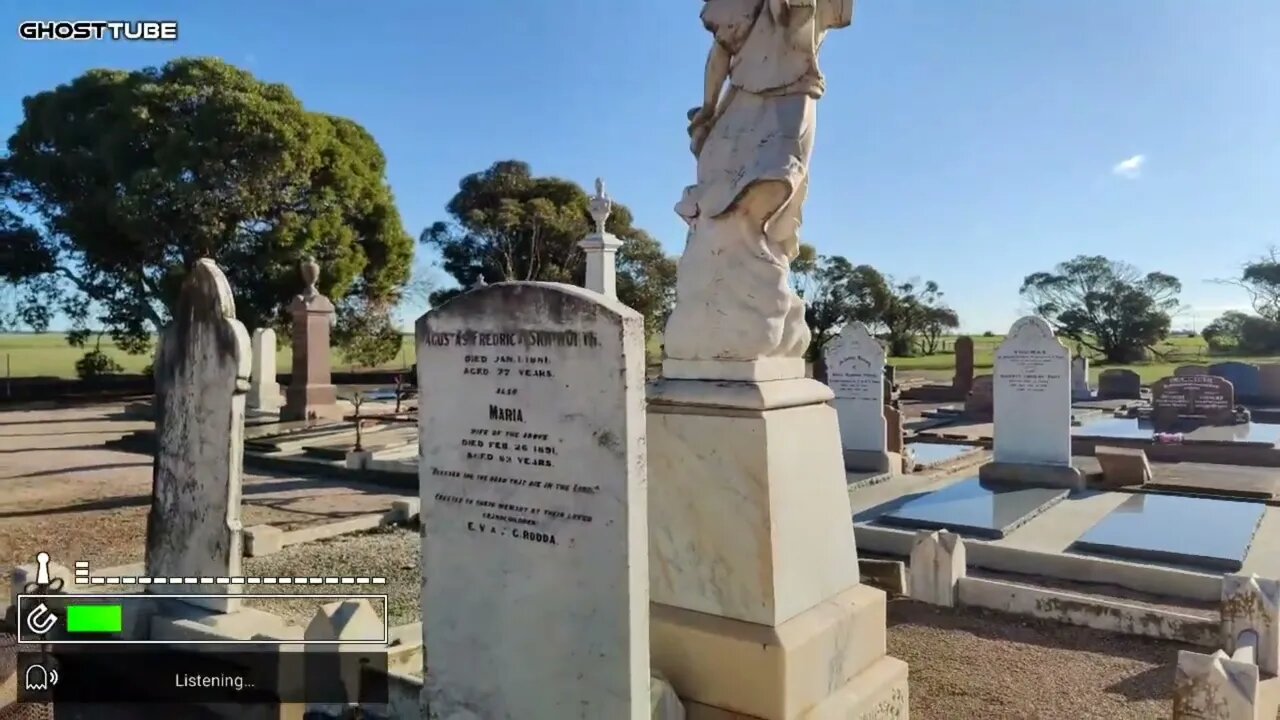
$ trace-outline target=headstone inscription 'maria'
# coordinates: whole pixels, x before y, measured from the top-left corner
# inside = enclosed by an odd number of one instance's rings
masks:
[[[234,302],[227,279],[211,259],[198,260],[184,284],[171,322],[161,333],[154,371],[156,386],[156,447],[151,508],[147,519],[146,576],[227,578],[241,575],[241,494],[245,400],[250,372],[250,341],[244,326],[235,319]],[[162,592],[176,594],[222,594],[238,592],[244,586],[226,583],[168,586]],[[191,603],[224,612],[234,609],[234,601],[222,599],[193,599]]]
[[[1141,378],[1139,374],[1131,370],[1120,368],[1111,368],[1102,371],[1099,375],[1098,382],[1098,399],[1141,399]]]
[[[1190,375],[1163,378],[1152,385],[1152,420],[1157,429],[1167,428],[1181,419],[1192,420],[1210,425],[1224,425],[1233,424],[1235,416],[1235,401],[1233,385],[1225,378],[1209,375]]]
[[[1029,315],[1018,320],[996,350],[993,378],[993,445],[995,462],[1043,465],[1071,465],[1071,424],[1070,354],[1044,319]]]
[[[420,398],[420,484],[423,536],[423,616],[430,718],[648,718],[649,709],[649,624],[644,337],[642,316],[613,299],[575,286],[545,283],[500,283],[469,291],[421,317],[416,324]]]
[[[887,471],[889,463],[886,451],[885,386],[885,350],[861,322],[852,322],[845,325],[837,337],[830,342],[824,352],[828,386],[833,392],[846,466],[850,470]]]

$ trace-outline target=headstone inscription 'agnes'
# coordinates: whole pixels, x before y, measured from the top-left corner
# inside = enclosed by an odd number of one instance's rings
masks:
[[[151,507],[148,518],[145,563],[147,576],[221,578],[227,582],[168,586],[163,593],[222,594],[238,592],[244,586],[229,584],[229,577],[241,575],[241,498],[245,396],[249,386],[251,351],[248,333],[235,316],[233,296],[225,276],[212,260],[198,260],[185,282],[171,323],[161,332],[154,372],[156,387],[156,446]],[[234,610],[238,601],[203,597],[190,603],[221,611]]]
[[[833,404],[836,408],[846,467],[851,470],[885,472],[890,466],[886,445],[885,391],[885,350],[861,322],[851,322],[831,341],[824,353],[828,384],[835,397]]]
[[[416,327],[420,394],[420,488],[423,528],[423,625],[427,662],[426,689],[429,718],[647,718],[649,714],[649,623],[644,338],[642,317],[615,300],[578,287],[544,283],[500,283],[467,292],[420,318]]]
[[[1224,378],[1208,375],[1189,375],[1163,378],[1152,385],[1152,421],[1158,429],[1167,428],[1181,420],[1191,421],[1211,425],[1227,425],[1235,423],[1235,404],[1234,389],[1230,382]]]

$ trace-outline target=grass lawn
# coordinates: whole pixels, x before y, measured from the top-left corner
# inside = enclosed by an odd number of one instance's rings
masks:
[[[37,376],[75,378],[75,363],[87,349],[70,347],[62,333],[40,334],[0,334],[0,377],[32,377]],[[1280,362],[1280,357],[1230,357],[1210,355],[1202,338],[1177,337],[1169,340],[1158,349],[1167,355],[1166,361],[1120,366],[1137,370],[1146,384],[1171,374],[1176,366],[1187,364],[1208,364],[1228,359],[1250,362]],[[933,355],[907,358],[891,358],[890,362],[904,375],[925,375],[941,379],[949,378],[954,371],[953,336],[943,339],[943,351]],[[395,359],[376,368],[362,368],[343,362],[340,354],[334,354],[334,371],[348,372],[363,369],[395,369],[410,367],[414,361],[413,336],[405,335],[400,353]],[[973,336],[975,347],[975,371],[980,374],[991,372],[995,348],[1003,337]],[[151,355],[133,356],[126,354],[104,337],[101,348],[122,365],[127,373],[138,373],[152,361]],[[287,338],[281,338],[277,355],[278,369],[287,373],[291,366],[291,354]],[[648,350],[655,359],[660,351],[660,337],[650,338]],[[1099,372],[1112,366],[1101,365],[1096,360],[1091,363],[1091,379],[1095,381]]]
[[[1209,364],[1229,360],[1259,363],[1280,362],[1280,356],[1227,356],[1211,355],[1205,341],[1199,337],[1174,337],[1159,345],[1156,349],[1165,355],[1165,360],[1127,365],[1105,365],[1095,358],[1091,358],[1090,367],[1091,382],[1096,383],[1099,372],[1114,367],[1123,367],[1139,372],[1144,384],[1171,375],[1176,367],[1189,364]],[[953,337],[943,339],[944,351],[934,355],[906,358],[891,358],[889,362],[895,366],[900,373],[927,375],[942,378],[948,377],[954,372]],[[993,366],[995,350],[1003,338],[999,336],[972,336],[974,341],[975,371],[978,375],[990,373]]]
[[[0,334],[0,377],[16,378],[41,376],[48,377],[75,378],[75,362],[94,345],[79,349],[68,345],[64,333],[46,333],[42,334]],[[107,338],[103,338],[101,349],[124,367],[126,373],[140,373],[152,360],[152,354],[130,355],[119,349]],[[395,369],[412,366],[414,357],[413,338],[407,334],[397,358],[374,369]],[[277,366],[280,372],[288,372],[291,367],[291,349],[287,338],[278,339]],[[343,362],[340,354],[334,354],[333,370],[343,372],[363,369]]]

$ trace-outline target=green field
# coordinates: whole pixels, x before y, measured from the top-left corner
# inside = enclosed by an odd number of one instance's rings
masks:
[[[61,333],[40,334],[0,334],[0,377],[20,378],[37,376],[75,378],[75,363],[87,350],[69,346]],[[1108,367],[1128,367],[1138,372],[1146,384],[1171,374],[1176,366],[1186,364],[1207,364],[1229,359],[1251,362],[1280,362],[1280,357],[1248,357],[1211,355],[1202,338],[1172,338],[1157,349],[1166,355],[1166,360],[1123,366],[1105,366],[1095,360],[1091,365],[1091,378],[1096,381],[1097,374]],[[949,378],[954,370],[953,336],[943,340],[944,351],[934,355],[890,359],[903,376],[924,375],[941,379]],[[346,372],[368,369],[397,369],[410,367],[414,361],[413,337],[406,334],[399,356],[377,368],[362,368],[343,362],[340,354],[335,354],[333,366],[334,371]],[[975,345],[975,371],[980,374],[990,372],[995,349],[1002,337],[973,336]],[[151,354],[139,356],[129,355],[104,338],[101,347],[130,373],[140,373],[151,361]],[[291,366],[291,352],[285,339],[277,355],[278,369],[286,373]],[[659,340],[655,338],[650,341],[650,351],[656,354]]]
[[[88,350],[95,346],[92,342],[85,349],[69,346],[64,335],[59,333],[39,334],[0,334],[0,376],[17,378],[41,376],[48,377],[75,378],[75,362]],[[117,347],[107,338],[102,339],[101,349],[125,368],[124,373],[139,373],[152,362],[152,355],[129,355]],[[413,365],[414,348],[412,336],[406,335],[399,355],[392,361],[373,369],[397,369]],[[277,366],[280,372],[289,372],[291,365],[291,351],[288,340],[278,341]],[[365,369],[342,362],[341,354],[334,354],[332,370],[342,372]]]
[[[1176,367],[1189,364],[1210,364],[1227,360],[1235,360],[1245,362],[1280,362],[1280,356],[1231,356],[1211,354],[1204,340],[1198,337],[1172,337],[1157,347],[1157,351],[1165,356],[1163,360],[1126,365],[1105,365],[1095,358],[1091,358],[1090,367],[1091,382],[1095,383],[1100,372],[1110,368],[1121,367],[1131,369],[1139,373],[1144,383],[1149,383],[1172,374]],[[894,358],[890,360],[901,375],[926,375],[943,379],[950,376],[954,370],[954,356],[952,352],[954,337],[944,338],[945,352],[927,356],[904,358]],[[989,374],[993,366],[994,353],[1003,336],[986,337],[974,335],[975,370],[977,374]]]

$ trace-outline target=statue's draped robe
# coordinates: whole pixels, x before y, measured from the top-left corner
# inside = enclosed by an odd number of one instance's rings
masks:
[[[809,343],[809,332],[804,322],[804,304],[788,286],[788,266],[797,253],[815,125],[816,105],[825,88],[817,62],[818,50],[827,30],[850,25],[854,0],[794,0],[785,25],[776,24],[764,0],[707,0],[701,20],[731,57],[729,89],[722,98],[698,157],[696,184],[687,188],[675,210],[691,225],[677,283],[677,303],[665,332],[666,357],[684,360],[753,360],[764,357],[800,357]],[[751,187],[765,181],[779,181],[788,189],[772,206],[745,212],[742,206],[776,196],[753,196]],[[765,218],[762,227],[747,217]]]

